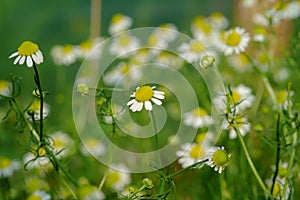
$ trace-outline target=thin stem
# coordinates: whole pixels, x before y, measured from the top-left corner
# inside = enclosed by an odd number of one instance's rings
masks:
[[[153,111],[150,111],[151,116],[153,125],[154,132],[155,136],[154,135],[155,139],[155,147],[157,151],[159,149],[159,145],[158,136],[156,123],[155,118]],[[160,151],[158,155],[159,163],[159,168],[163,167],[162,166],[162,162],[160,154]]]
[[[101,180],[101,181],[98,187],[98,190],[101,190],[107,178],[107,176],[108,172],[106,171],[102,179]]]
[[[38,94],[40,98],[40,125],[39,123],[40,127],[40,133],[39,131],[40,137],[40,141],[43,142],[43,91],[42,89],[40,80],[37,68],[34,62],[33,63],[33,67],[35,74],[35,82],[38,88],[38,90],[39,94]]]
[[[244,141],[239,129],[238,129],[236,123],[232,124],[234,129],[237,134],[242,146],[243,150],[245,154],[249,165],[254,175],[263,191],[270,197],[272,198],[272,196],[266,187],[258,173],[253,163],[251,158]]]
[[[276,180],[278,173],[279,168],[280,154],[280,140],[279,136],[280,120],[280,113],[278,113],[276,128],[276,140],[277,144],[276,159],[275,170],[272,182],[271,190],[270,193],[273,194],[274,187],[276,182]]]
[[[101,30],[101,0],[91,0],[91,6],[90,23],[90,39],[93,39],[100,36]]]

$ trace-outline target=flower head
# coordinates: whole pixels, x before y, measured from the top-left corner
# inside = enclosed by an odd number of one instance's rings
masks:
[[[182,145],[180,150],[177,151],[176,154],[179,158],[180,157],[178,161],[182,166],[184,168],[188,167],[196,163],[206,159],[207,153],[208,153],[208,149],[206,147],[199,143],[200,144],[193,143],[191,144],[187,143],[183,145]],[[199,167],[202,167],[204,165],[199,165]]]
[[[37,190],[39,191],[36,191],[25,200],[50,200],[51,198],[50,194],[49,194],[42,190]]]
[[[6,96],[10,96],[11,95],[11,91],[12,85],[10,82],[4,80],[0,80],[0,95]],[[2,98],[1,96],[0,99]]]
[[[233,120],[234,120],[237,126],[237,128],[239,128],[241,135],[244,136],[249,132],[251,128],[251,124],[247,122],[247,118],[237,115]],[[223,128],[225,129],[229,129],[229,137],[230,139],[234,139],[238,137],[237,136],[236,132],[232,126],[227,123],[229,122],[225,120],[223,124]]]
[[[153,90],[155,89],[155,86],[151,87],[146,85],[139,87],[136,88],[136,91],[129,97],[133,97],[127,104],[127,106],[130,106],[130,110],[134,111],[132,112],[141,111],[144,105],[145,109],[150,111],[153,109],[151,101],[157,105],[161,105],[162,104],[161,100],[165,98],[164,95],[164,93],[165,92]]]
[[[209,151],[208,158],[209,160],[205,163],[208,165],[213,168],[214,168],[215,171],[218,171],[218,173],[221,173],[229,163],[229,160],[231,156],[231,154],[227,153],[227,152],[223,146],[222,147],[218,147],[213,150],[210,153]]]
[[[12,176],[14,171],[20,167],[20,163],[16,161],[14,161],[6,157],[0,157],[0,178],[8,177]]]
[[[195,128],[200,128],[202,127],[211,125],[213,122],[213,121],[206,111],[202,108],[196,108],[189,112],[184,114],[184,122],[187,126],[191,126]]]
[[[206,52],[204,44],[202,42],[194,40],[193,40],[188,43],[184,43],[179,46],[178,49],[183,58],[184,58],[189,62],[196,62],[200,61],[202,57],[206,55]]]
[[[104,145],[100,142],[101,141],[95,138],[91,138],[91,137],[89,138],[85,138],[83,143],[85,144],[83,145],[81,149],[83,154],[87,156],[91,154],[95,156],[100,156],[104,154],[106,150]]]
[[[109,48],[111,53],[117,56],[129,56],[125,54],[129,54],[130,52],[138,50],[140,47],[140,42],[136,37],[124,34],[122,35],[117,37],[113,39],[111,44]]]
[[[70,137],[70,136],[63,132],[59,131],[58,131],[54,133],[51,137],[53,141],[53,146],[54,150],[61,153],[58,155],[64,156],[69,155],[71,153],[72,147],[74,142],[73,141]]]
[[[77,47],[73,45],[69,44],[68,44],[61,46],[62,45],[57,45],[53,47],[51,51],[51,55],[56,65],[63,65],[68,66],[72,64],[77,61],[79,51]]]
[[[16,57],[15,61],[14,59],[14,64],[20,63],[19,64],[21,65],[25,63],[25,59],[28,67],[32,67],[35,62],[35,64],[39,64],[43,63],[43,55],[41,51],[39,49],[38,45],[30,41],[25,41],[18,47],[18,51],[13,53],[8,57],[11,58]]]
[[[225,56],[235,54],[239,54],[240,52],[244,52],[250,40],[249,33],[245,32],[245,29],[238,27],[234,28],[236,29],[232,29],[225,32],[222,38],[222,40],[220,44],[220,49],[224,54]]]
[[[28,109],[26,114],[31,118],[29,119],[34,119],[35,121],[39,121],[40,119],[40,100],[34,100]],[[48,104],[44,103],[43,106],[43,116],[42,114],[43,119],[44,119],[48,117],[50,113],[50,106]]]
[[[131,178],[130,173],[126,172],[128,170],[126,166],[122,164],[117,164],[119,165],[115,165],[111,166],[114,168],[110,168],[107,175],[106,184],[114,189],[118,191],[120,191],[124,190],[125,186],[129,185],[131,181]],[[118,170],[115,170],[116,169]]]
[[[129,28],[132,24],[132,19],[129,17],[125,15],[121,14],[117,14],[112,17],[110,26],[109,27],[109,33],[112,35],[125,30]]]

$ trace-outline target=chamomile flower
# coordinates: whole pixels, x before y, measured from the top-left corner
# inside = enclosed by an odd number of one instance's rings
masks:
[[[154,55],[162,51],[163,50],[164,50],[168,47],[168,43],[157,34],[151,34],[148,39],[147,44],[148,47],[151,48],[150,50],[153,55],[154,53]]]
[[[282,106],[285,109],[287,109],[289,105],[292,105],[293,103],[291,99],[291,98],[294,94],[294,91],[287,92],[289,91],[286,90],[279,90],[276,94],[276,100],[277,104]]]
[[[209,115],[203,108],[196,108],[189,112],[185,113],[184,116],[184,122],[187,126],[191,126],[195,128],[199,128],[211,125],[213,122],[212,118]]]
[[[40,100],[35,99],[29,107],[26,114],[31,121],[32,119],[36,121],[39,121],[40,119]],[[44,119],[48,117],[50,113],[50,107],[47,103],[43,103],[43,113],[42,118]]]
[[[277,179],[276,178],[275,183],[273,187],[273,190],[272,195],[274,199],[279,200],[283,199],[283,196],[284,185],[287,180],[283,180]],[[270,191],[273,183],[273,181],[271,179],[267,179],[266,182],[267,187],[268,185],[268,187]],[[286,198],[284,198],[285,199],[290,199],[288,198],[290,195],[290,190],[291,192],[289,185],[287,188],[287,191],[285,195],[286,195]]]
[[[211,26],[207,21],[207,19],[202,16],[198,16],[194,18],[191,25],[191,31],[193,35],[194,38],[199,41],[206,42],[210,42],[212,33],[213,32],[213,28]]]
[[[283,182],[283,180],[284,182],[288,174],[288,164],[289,163],[280,161],[278,166],[278,170],[277,179]],[[276,166],[274,165],[272,165],[271,168],[274,173],[276,169]]]
[[[77,86],[77,92],[82,95],[88,95],[90,90],[87,84],[83,83],[79,83]]]
[[[200,61],[202,57],[206,55],[206,52],[204,44],[202,42],[194,40],[192,40],[188,43],[184,43],[182,44],[178,47],[178,51],[179,51],[181,56],[189,62],[191,63],[194,62],[198,62]]]
[[[68,66],[72,64],[77,61],[78,55],[78,49],[76,46],[69,44],[68,44],[61,46],[62,45],[57,45],[53,47],[51,51],[51,55],[56,65],[63,65]]]
[[[112,17],[110,25],[108,30],[110,31],[108,32],[112,35],[120,32],[126,30],[131,27],[132,23],[132,19],[129,17],[125,15],[121,14],[117,14]]]
[[[228,27],[229,23],[227,18],[221,13],[217,12],[213,13],[208,17],[208,22],[210,25],[212,27],[217,30],[222,30]]]
[[[77,51],[78,57],[83,58],[83,59],[87,57],[87,55],[89,59],[95,59],[100,58],[102,49],[98,47],[96,49],[95,47],[103,40],[99,37],[92,40],[90,39],[82,42],[78,45],[78,49]]]
[[[0,178],[4,178],[12,176],[14,171],[20,168],[20,163],[16,161],[10,159],[6,157],[0,157]]]
[[[166,51],[162,51],[156,56],[155,60],[156,62],[167,66],[176,69],[180,68],[183,64],[184,60],[180,57],[176,55],[170,53]]]
[[[169,42],[170,42],[174,41],[177,36],[177,29],[175,25],[173,24],[168,23],[166,24],[161,24],[158,28],[160,29],[155,29],[153,33],[153,34],[158,36],[159,37],[163,40]]]
[[[248,72],[252,70],[252,65],[246,55],[242,54],[235,54],[228,57],[227,57],[230,64],[229,66],[233,68],[238,72],[242,73],[244,72]]]
[[[234,54],[238,54],[245,51],[247,47],[250,40],[249,32],[248,34],[245,30],[245,29],[238,27],[235,28],[227,31],[226,31],[222,37],[222,39],[219,45],[220,50],[224,53],[225,57],[226,56]]]
[[[43,63],[43,59],[44,60],[42,52],[39,50],[39,46],[36,44],[30,41],[25,41],[18,47],[18,51],[13,53],[8,57],[11,58],[16,57],[15,61],[14,59],[14,64],[20,63],[19,64],[21,65],[25,63],[25,59],[26,60],[26,64],[28,67],[32,67],[34,64],[34,63],[38,65],[39,64]]]
[[[187,144],[183,144],[180,149],[176,152],[176,156],[180,158],[179,159],[178,161],[182,166],[184,168],[188,167],[194,164],[207,159],[208,150],[205,146],[201,144],[195,143],[189,144],[191,143],[185,143]],[[202,164],[200,164],[199,167],[202,167],[204,163]]]
[[[140,47],[140,43],[138,39],[136,37],[124,34],[123,35],[116,37],[113,39],[111,44],[109,48],[111,53],[117,56],[121,56],[126,57],[130,52],[138,50]]]
[[[252,40],[256,42],[260,42],[261,43],[266,41],[267,33],[266,29],[262,27],[256,27],[253,31],[253,35]]]
[[[237,129],[238,127],[241,134],[241,136],[245,136],[250,130],[251,129],[251,125],[247,120],[247,118],[239,116],[236,116],[233,120],[234,120],[237,126]],[[223,124],[223,128],[225,129],[229,129],[229,138],[232,139],[236,139],[237,137],[237,135],[233,127],[230,126],[226,120],[225,120]]]
[[[39,191],[36,191],[25,200],[50,200],[51,198],[50,194],[49,194],[42,190],[37,190]]]
[[[49,158],[47,157],[46,152],[44,148],[41,148],[37,149],[36,146],[34,152],[30,152],[26,153],[23,157],[23,161],[26,165],[28,169],[32,169],[36,168],[49,166],[50,162]]]
[[[74,141],[72,140],[70,136],[63,132],[59,131],[56,132],[51,135],[51,136],[53,143],[53,147],[55,151],[60,152],[59,156],[66,156],[70,154],[73,147],[73,145]]]
[[[165,98],[164,93],[165,92],[155,90],[156,87],[154,86],[150,87],[150,86],[145,85],[143,86],[137,87],[135,91],[130,97],[134,97],[127,103],[127,106],[130,106],[130,110],[134,112],[139,111],[141,111],[145,106],[145,110],[149,110],[150,111],[153,109],[152,102],[156,104],[157,105],[161,105],[162,103],[162,101],[161,100]]]
[[[231,90],[231,96],[229,96],[229,102],[228,102],[231,106],[235,104],[237,104],[235,107],[237,113],[241,112],[250,107],[251,107],[255,99],[255,98],[252,94],[252,89],[242,84],[241,84],[236,87],[232,87]],[[226,107],[226,100],[227,102],[226,96],[225,94],[221,94],[216,97],[213,100],[214,105],[222,112],[223,111],[225,111]]]
[[[227,152],[223,146],[221,147],[217,147],[211,150],[208,154],[208,158],[209,160],[205,163],[209,166],[213,168],[215,168],[213,169],[219,173],[223,173],[222,172],[229,163],[229,160],[231,156],[231,154],[227,153]]]
[[[11,82],[6,81],[4,80],[0,80],[0,95],[1,95],[6,96],[10,96],[11,94],[11,90],[12,86]],[[2,97],[0,96],[0,100]]]
[[[79,200],[101,200],[105,199],[105,195],[95,186],[89,185],[82,185],[84,186],[80,186],[78,190],[78,194]]]
[[[27,178],[26,177],[25,184],[25,188],[28,193],[34,193],[35,191],[42,190],[47,190],[49,187],[46,181],[45,180],[40,178],[36,176],[31,176]]]
[[[81,150],[84,155],[86,156],[90,156],[90,154],[94,155],[95,156],[100,156],[104,154],[106,150],[104,145],[98,139],[89,137],[90,138],[87,138],[83,139],[83,142],[84,146],[82,146]]]
[[[131,180],[131,178],[130,173],[126,172],[129,171],[127,167],[125,165],[121,164],[116,164],[118,165],[112,165],[107,174],[106,184],[111,187],[117,191],[123,191],[125,187],[126,186],[130,184]]]

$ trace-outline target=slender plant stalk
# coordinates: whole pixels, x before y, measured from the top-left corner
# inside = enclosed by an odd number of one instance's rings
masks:
[[[153,111],[150,111],[153,125],[154,132],[155,136],[154,135],[155,139],[155,147],[157,151],[159,149],[159,145],[158,136],[156,123],[155,118]],[[162,162],[161,157],[159,152],[158,156],[159,162],[158,166],[159,164],[159,168],[162,167]]]
[[[101,30],[101,0],[91,0],[91,6],[90,23],[90,39],[93,39],[100,36]]]
[[[35,82],[38,88],[38,92],[39,92],[38,94],[40,98],[40,119],[39,121],[40,129],[39,131],[40,141],[43,142],[43,113],[43,99],[44,99],[43,95],[43,91],[42,89],[40,80],[38,71],[36,66],[34,62],[33,63],[33,67],[35,75],[34,74],[35,78],[34,77],[35,81]]]
[[[271,198],[272,198],[272,196],[263,182],[256,169],[253,163],[251,158],[244,141],[239,129],[238,129],[236,123],[232,124],[234,129],[237,134],[242,146],[243,150],[245,154],[249,165],[254,175],[263,191]]]

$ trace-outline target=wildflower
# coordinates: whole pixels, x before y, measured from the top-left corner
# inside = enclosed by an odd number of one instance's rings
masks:
[[[39,168],[41,166],[46,167],[44,166],[49,166],[50,162],[49,158],[47,156],[45,149],[41,147],[42,148],[34,147],[33,152],[30,152],[26,153],[23,157],[23,161],[26,165],[28,169]]]
[[[158,66],[164,66],[171,67],[175,69],[176,69],[180,68],[183,64],[184,60],[179,56],[172,54],[166,51],[161,51],[156,57],[155,61],[160,64],[163,64]]]
[[[0,95],[1,95],[5,96],[9,96],[11,95],[11,91],[12,85],[10,82],[4,80],[0,80]],[[0,100],[2,97],[0,96]]]
[[[82,95],[88,95],[89,91],[89,88],[85,83],[81,83],[77,85],[77,92]]]
[[[160,38],[165,41],[170,42],[174,41],[177,36],[177,29],[175,25],[173,24],[168,23],[166,24],[161,24],[158,28],[154,30],[153,34],[158,36]]]
[[[147,47],[151,48],[150,50],[152,54],[156,54],[162,51],[163,50],[164,50],[168,47],[168,43],[157,34],[152,34],[148,37],[147,46]]]
[[[26,115],[27,113],[27,116],[31,117],[29,118],[35,121],[39,121],[40,119],[40,100],[35,99],[32,103],[28,109]],[[50,106],[46,103],[44,103],[43,106],[43,114],[42,118],[44,119],[48,117],[50,113]]]
[[[285,181],[286,178],[288,173],[288,164],[289,163],[285,162],[280,161],[278,166],[278,170],[277,179],[282,182]],[[271,168],[274,173],[276,167],[274,166],[276,165],[272,165]]]
[[[84,185],[80,187],[79,186],[78,193],[79,200],[101,200],[105,199],[105,195],[95,186],[89,185]]]
[[[196,40],[204,42],[209,42],[211,41],[211,37],[213,30],[213,29],[211,26],[203,16],[198,16],[194,18],[191,25],[191,30],[193,35]]]
[[[275,182],[272,193],[273,198],[277,200],[283,199],[283,191],[284,187],[285,180],[286,182],[287,180],[276,179]],[[266,181],[266,185],[267,185],[269,189],[271,189],[273,182],[271,179],[267,179]],[[290,195],[290,187],[287,187],[286,198],[284,198],[285,199],[290,199],[288,198]]]
[[[206,55],[205,47],[203,43],[199,41],[193,40],[192,39],[189,43],[185,43],[181,44],[178,48],[178,52],[179,51],[181,56],[189,62],[198,62],[200,61],[202,57]]]
[[[51,137],[53,141],[53,147],[55,151],[60,152],[59,156],[66,156],[70,154],[72,149],[73,143],[74,143],[72,139],[66,133],[59,131],[57,131],[51,135]]]
[[[293,104],[292,99],[291,101],[291,97],[294,95],[294,91],[287,92],[289,91],[285,90],[279,90],[276,94],[276,100],[277,104],[282,105],[283,108],[286,109],[288,108],[288,106]]]
[[[23,65],[26,59],[26,64],[28,67],[32,67],[35,62],[35,64],[39,64],[43,63],[43,55],[41,51],[39,49],[38,45],[34,43],[29,41],[25,41],[18,47],[18,51],[10,55],[9,58],[18,57],[14,60],[14,64],[20,63],[18,64]]]
[[[228,154],[224,147],[222,146],[223,147],[218,147],[213,149],[213,150],[209,152],[208,157],[209,160],[205,163],[209,166],[213,168],[215,168],[213,169],[219,173],[223,173],[222,172],[229,163],[229,160],[231,156],[231,154]]]
[[[206,55],[200,60],[200,64],[199,62],[201,68],[205,68],[203,69],[211,67],[212,65],[215,61],[215,57],[212,55]]]
[[[112,165],[108,172],[106,182],[107,185],[118,191],[120,191],[124,190],[125,186],[129,185],[131,181],[131,178],[130,173],[126,172],[129,171],[127,167],[126,166],[122,164],[117,164],[119,165]]]
[[[118,56],[126,56],[126,54],[130,53],[130,52],[138,50],[140,48],[140,44],[139,40],[135,37],[128,35],[124,35],[123,33],[123,35],[116,37],[112,40],[112,42],[110,46],[110,52],[115,55]]]
[[[252,40],[256,42],[265,42],[267,34],[267,32],[265,28],[261,27],[256,27],[253,31],[253,35]]]
[[[246,55],[242,54],[235,54],[228,57],[227,57],[230,64],[229,66],[235,69],[236,71],[241,73],[251,71],[252,69],[252,65]]]
[[[109,33],[112,35],[128,29],[132,24],[132,19],[129,17],[125,15],[121,14],[117,14],[112,17],[111,22],[109,28]]]
[[[18,169],[19,169],[20,165],[20,163],[16,161],[14,161],[6,157],[0,157],[0,178],[12,177],[10,176],[12,176],[14,171]]]
[[[92,40],[90,39],[82,42],[78,45],[77,52],[78,57],[85,59],[85,58],[94,59],[100,58],[100,57],[102,50],[102,49],[98,47],[96,49],[96,46],[103,40],[99,37]]]
[[[230,120],[234,120],[235,124],[236,122],[237,127],[239,130],[242,136],[244,136],[249,132],[251,128],[251,124],[247,122],[247,118],[243,117],[242,117],[238,115],[237,117],[236,115],[234,119],[228,119]],[[226,129],[230,128],[229,129],[229,137],[230,139],[234,139],[238,137],[237,136],[236,132],[233,127],[229,124],[228,125],[228,121],[225,120],[223,124],[223,128]]]
[[[244,8],[248,8],[254,6],[257,2],[257,0],[242,0],[242,5]]]
[[[153,90],[157,87],[154,86],[152,87],[146,85],[139,87],[137,87],[135,91],[130,97],[134,97],[127,103],[127,106],[130,106],[130,110],[134,111],[132,112],[141,111],[144,105],[145,109],[150,111],[153,109],[151,101],[157,105],[161,105],[162,104],[161,100],[165,98],[164,96],[164,93],[165,92]]]
[[[213,121],[206,111],[204,109],[200,108],[196,108],[189,112],[184,114],[184,122],[187,126],[191,126],[195,128],[200,128],[202,127],[211,125],[213,122]]]
[[[290,69],[286,67],[283,67],[279,68],[279,69],[275,71],[273,76],[274,80],[278,83],[280,83],[287,80],[291,74],[290,70],[288,70]]]
[[[203,146],[202,144],[198,144],[192,143],[193,144],[188,143],[181,145],[181,149],[176,152],[176,154],[179,158],[178,162],[182,165],[183,168],[189,167],[190,166],[201,161],[203,161],[208,158],[206,157],[208,152],[208,151],[207,147]],[[198,166],[200,167],[204,166],[202,165]]]
[[[78,49],[76,46],[69,44],[68,44],[61,46],[62,45],[57,45],[53,47],[51,51],[51,55],[56,65],[63,65],[68,66],[72,64],[77,61],[78,55]]]
[[[49,194],[42,190],[37,190],[39,191],[36,191],[25,200],[50,200],[51,198],[50,194]]]
[[[238,27],[234,28],[236,29],[232,29],[225,32],[222,39],[221,43],[218,45],[220,45],[220,49],[224,54],[226,56],[234,54],[239,54],[240,52],[244,52],[250,40],[249,33],[245,32],[245,29]]]
[[[222,30],[226,28],[227,28],[228,24],[229,24],[228,20],[222,13],[216,12],[214,13],[212,13],[208,18],[208,22],[212,28],[213,26],[213,28],[218,30]]]
[[[49,187],[45,181],[45,180],[38,177],[31,177],[33,176],[26,178],[25,183],[25,188],[28,193],[34,193],[36,191],[46,189]]]
[[[95,156],[100,156],[104,154],[106,150],[104,145],[100,142],[101,141],[95,138],[90,138],[92,137],[83,139],[83,142],[84,146],[82,146],[81,150],[83,154],[87,156],[91,154]]]

